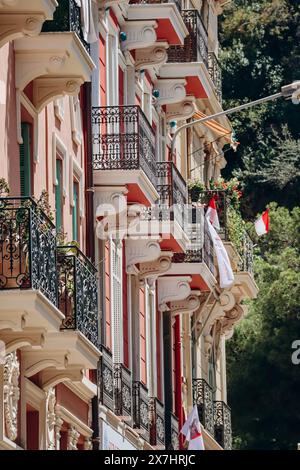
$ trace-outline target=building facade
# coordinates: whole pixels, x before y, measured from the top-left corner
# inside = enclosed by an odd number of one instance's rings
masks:
[[[218,192],[218,201],[221,233],[236,279],[230,288],[221,290],[217,266],[204,215],[210,193],[210,182],[217,179],[226,163],[222,150],[232,139],[231,123],[225,118],[183,131],[178,137],[174,154],[169,150],[174,129],[194,118],[215,113],[222,109],[221,72],[218,60],[218,17],[225,2],[218,0],[120,0],[31,0],[27,2],[2,0],[0,7],[0,285],[0,449],[90,450],[95,449],[184,449],[184,443],[179,431],[192,407],[197,403],[206,449],[231,449],[231,416],[227,401],[225,343],[246,311],[243,301],[256,296],[257,290],[252,271],[252,246],[246,235],[242,248],[234,246],[227,228],[229,214],[225,190]],[[187,184],[189,179],[198,179],[203,185],[201,204],[193,202]]]

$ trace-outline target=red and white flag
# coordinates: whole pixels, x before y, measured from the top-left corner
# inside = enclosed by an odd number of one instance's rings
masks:
[[[216,205],[216,201],[214,197],[212,197],[209,202],[208,207],[206,212],[206,216],[209,220],[215,229],[220,230],[220,227],[218,215]]]
[[[261,236],[268,233],[269,229],[269,209],[267,209],[267,210],[263,212],[261,216],[255,221],[255,229],[258,236]]]
[[[210,236],[212,240],[214,249],[216,256],[218,265],[220,281],[220,288],[228,288],[233,284],[234,280],[234,275],[228,255],[223,243],[219,235],[214,228],[207,216],[207,224]]]
[[[188,441],[188,450],[205,450],[202,432],[201,424],[199,418],[197,405],[195,405],[192,410],[190,414],[188,415],[187,419],[180,432],[185,436],[186,441]]]

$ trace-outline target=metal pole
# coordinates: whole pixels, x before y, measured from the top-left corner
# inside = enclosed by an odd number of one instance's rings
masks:
[[[205,116],[204,118],[199,119],[183,125],[174,132],[173,137],[171,143],[171,155],[173,155],[175,146],[176,138],[180,132],[184,129],[194,126],[196,124],[200,124],[219,117],[226,115],[232,114],[239,111],[261,104],[266,102],[275,100],[283,96],[284,96],[283,92],[278,92],[278,93],[241,105],[235,107],[209,116]]]

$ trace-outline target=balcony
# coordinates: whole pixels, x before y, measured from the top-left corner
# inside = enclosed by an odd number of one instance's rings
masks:
[[[213,52],[209,52],[208,55],[208,71],[215,88],[216,94],[220,103],[222,102],[222,71],[218,60],[216,56]]]
[[[90,53],[90,48],[89,44],[85,41],[82,27],[81,22],[81,8],[77,4],[75,0],[58,0],[58,6],[54,14],[52,21],[46,21],[43,25],[42,32],[46,33],[61,32],[71,32],[75,33],[88,53]]]
[[[215,439],[221,446],[225,450],[232,450],[232,440],[231,417],[231,411],[229,407],[222,401],[214,401],[214,419]]]
[[[6,330],[6,344],[11,342],[17,346],[20,338],[21,345],[40,344],[41,336],[45,331],[58,332],[64,316],[57,308],[57,279],[56,256],[56,240],[55,227],[46,215],[31,198],[9,198],[0,198],[0,291],[1,331]],[[2,334],[1,339],[5,340]]]
[[[170,161],[164,162],[157,162],[156,166],[157,168],[157,189],[160,196],[160,203],[170,206],[177,204],[183,205],[187,203],[187,197],[188,195],[186,182],[181,175],[174,163]]]
[[[0,290],[21,289],[19,290],[31,289],[39,291],[54,305],[57,306],[56,258],[56,248],[55,227],[47,216],[39,209],[34,201],[30,198],[9,198],[0,198]]]
[[[76,246],[60,246],[57,250],[58,284],[58,302],[59,308],[65,316],[61,328],[68,330],[77,330],[83,334],[95,347],[99,348],[99,344],[98,340],[99,336],[97,286],[96,268],[93,265]]]
[[[193,379],[193,385],[192,383],[193,391],[193,402],[198,408],[198,412],[200,421],[204,428],[214,437],[214,416],[213,397],[213,393],[211,388],[209,384],[203,379]]]
[[[145,203],[145,197],[153,203],[158,197],[156,189],[156,167],[155,144],[155,134],[145,115],[139,106],[110,106],[108,107],[93,108],[92,114],[93,136],[93,166],[95,183],[108,186],[121,185],[126,185],[129,190],[128,201],[134,195],[141,199],[131,201]]]
[[[179,450],[179,421],[177,417],[172,413],[171,416],[171,445],[173,450]]]
[[[48,104],[54,100],[66,95],[77,96],[83,83],[91,80],[91,75],[95,66],[89,54],[89,47],[84,38],[81,22],[81,7],[78,7],[75,0],[60,0],[52,21],[46,21],[43,25],[41,34],[36,37],[28,37],[16,40],[14,44],[16,68],[16,87],[20,92],[24,92],[35,108],[38,113]]]
[[[182,10],[181,15],[189,33],[187,37],[185,38],[183,46],[171,46],[168,51],[168,62],[182,63],[187,62],[202,62],[208,67],[208,35],[198,10]]]
[[[20,0],[4,0],[0,2],[0,48],[6,43],[19,37],[36,36],[40,33],[42,26],[45,20],[50,20],[57,6],[56,0],[32,0],[28,1]]]
[[[142,437],[148,442],[150,438],[150,432],[149,409],[149,402],[148,391],[144,384],[140,382],[133,382],[132,389],[133,387],[133,427],[138,428],[141,432]]]
[[[149,408],[151,421],[150,434],[150,444],[154,446],[163,447],[164,449],[165,443],[165,424],[164,405],[156,398],[149,398]]]
[[[99,374],[100,397],[101,403],[117,415],[131,420],[133,410],[132,403],[131,373],[123,364],[113,364],[111,352],[102,346],[101,350],[102,350],[101,364]]]
[[[181,0],[130,0],[129,3],[130,4],[134,4],[153,5],[157,4],[174,3],[177,7],[180,12],[181,10]]]

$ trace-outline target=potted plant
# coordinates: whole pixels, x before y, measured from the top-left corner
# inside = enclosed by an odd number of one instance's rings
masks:
[[[195,178],[188,181],[188,189],[191,201],[192,202],[198,202],[200,194],[206,189],[204,184],[198,179]]]

